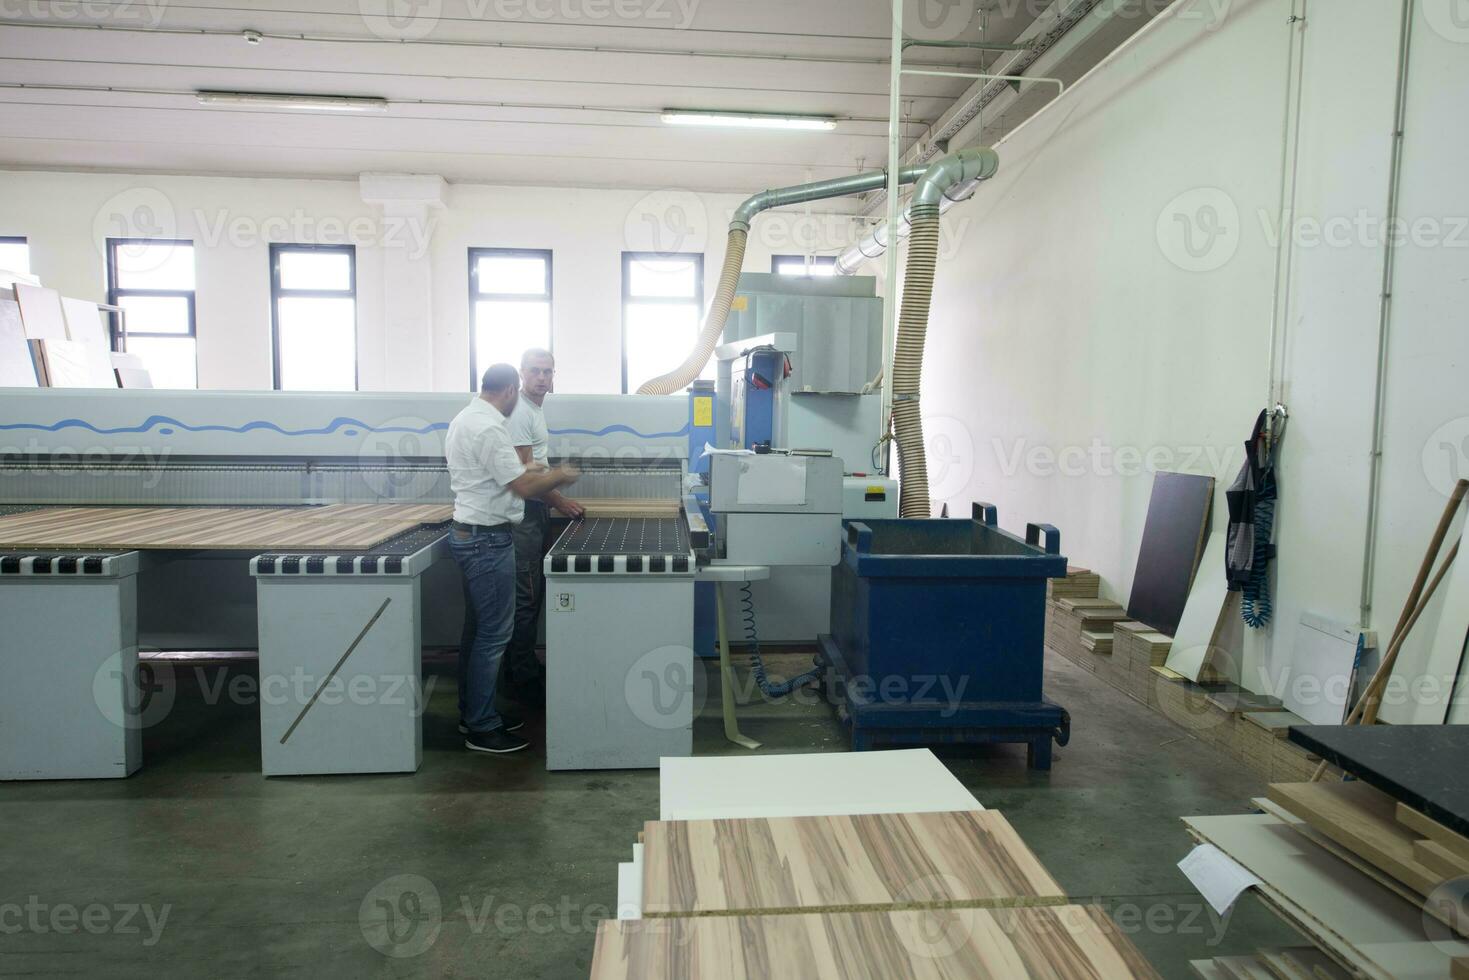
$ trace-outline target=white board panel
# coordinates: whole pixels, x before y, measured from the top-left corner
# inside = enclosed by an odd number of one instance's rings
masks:
[[[660,820],[807,816],[984,809],[979,802],[927,748],[885,751],[683,758],[663,758],[660,763]]]
[[[1227,546],[1226,531],[1214,531],[1209,537],[1165,665],[1191,680],[1197,681],[1207,660],[1225,603],[1227,587],[1224,571]]]
[[[1356,653],[1358,631],[1304,612],[1297,626],[1289,670],[1277,681],[1284,686],[1278,695],[1287,709],[1303,717],[1311,724],[1340,725],[1347,713],[1351,674]]]

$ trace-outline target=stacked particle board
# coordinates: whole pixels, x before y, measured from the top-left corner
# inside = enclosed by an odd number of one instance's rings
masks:
[[[1291,820],[1270,812],[1182,818],[1190,834],[1199,842],[1213,845],[1259,880],[1251,889],[1267,907],[1356,976],[1394,980],[1406,977],[1448,977],[1452,958],[1469,955],[1469,944],[1453,941],[1446,929],[1436,925],[1426,928],[1423,910],[1296,829]]]
[[[916,909],[798,915],[758,915],[605,921],[600,924],[591,969],[591,980],[736,980],[771,980],[775,978],[841,978],[845,980],[889,980],[906,977],[1006,980],[1015,976],[1088,977],[1103,980],[1158,976],[1134,946],[1098,906],[1063,905],[1039,908],[953,910],[940,913]]]
[[[1068,566],[1066,577],[1047,580],[1047,596],[1049,601],[1063,598],[1093,598],[1099,595],[1100,585],[1100,576],[1095,572],[1075,566]]]
[[[1250,769],[1268,780],[1283,781],[1296,781],[1292,779],[1275,780],[1275,759],[1278,747],[1282,744],[1289,745],[1286,736],[1291,725],[1305,724],[1305,720],[1286,710],[1272,711],[1248,711],[1243,713],[1235,726],[1234,737],[1234,755]]]
[[[590,970],[593,980],[648,980],[804,977],[845,978],[1067,976],[1117,978],[1158,976],[1132,943],[1099,908],[1069,904],[1063,890],[998,811],[974,810],[652,821],[645,824],[640,854],[641,918],[602,922]]]
[[[1469,914],[1445,886],[1469,874],[1469,840],[1362,781],[1270,783],[1267,798],[1335,846],[1310,837],[1402,897],[1410,896],[1425,912],[1461,935],[1469,937]]]
[[[1242,762],[1266,780],[1287,781],[1309,779],[1321,760],[1283,738],[1290,724],[1304,724],[1303,719],[1282,710],[1278,699],[1252,695],[1235,688],[1206,664],[1198,684],[1165,666],[1174,639],[1142,622],[1128,618],[1119,605],[1095,596],[1098,584],[1095,574],[1071,567],[1066,578],[1050,581],[1054,596],[1047,604],[1045,646],[1098,676],[1103,681],[1165,715],[1200,739]],[[1279,720],[1248,720],[1251,715],[1262,716],[1279,713]]]
[[[1120,621],[1113,626],[1112,660],[1122,684],[1117,685],[1138,701],[1150,704],[1150,695],[1157,676],[1151,668],[1164,666],[1171,642],[1170,638],[1139,621]]]
[[[951,812],[648,822],[644,829],[643,917],[869,911],[897,908],[996,908],[1065,904],[1066,894],[998,811],[978,810]]]
[[[1120,605],[1098,597],[1062,597],[1050,603],[1048,642],[1058,652],[1087,669],[1096,672],[1103,668],[1098,658],[1110,658],[1112,643],[1112,624],[1127,619],[1125,611]]]
[[[1207,980],[1306,980],[1347,980],[1351,975],[1316,946],[1294,946],[1259,949],[1255,954],[1216,957],[1211,960],[1191,961],[1190,965],[1196,975]]]

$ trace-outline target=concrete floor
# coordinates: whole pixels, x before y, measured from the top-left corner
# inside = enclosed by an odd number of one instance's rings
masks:
[[[259,775],[258,723],[253,705],[208,701],[223,668],[181,668],[175,708],[145,735],[145,768],[128,780],[0,784],[0,975],[407,977],[585,978],[598,920],[613,913],[616,871],[644,821],[658,817],[656,772],[547,773],[535,752],[504,758],[470,756],[457,735],[452,670],[436,665],[421,771],[404,776],[263,778]],[[1302,941],[1250,896],[1242,900],[1226,923],[1214,916],[1174,866],[1190,847],[1179,815],[1240,812],[1264,789],[1257,777],[1059,657],[1048,655],[1047,693],[1071,711],[1074,735],[1048,775],[1027,772],[1021,745],[943,755],[948,766],[985,806],[1002,811],[1075,900],[1103,903],[1165,977],[1188,977],[1187,960]],[[844,751],[843,731],[825,704],[762,704],[743,710],[743,729],[774,752]],[[696,727],[696,754],[743,753],[723,740],[714,691]],[[771,658],[776,675],[804,659]],[[541,722],[532,720],[527,732],[539,742]]]

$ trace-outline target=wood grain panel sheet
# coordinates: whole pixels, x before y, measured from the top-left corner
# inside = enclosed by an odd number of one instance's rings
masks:
[[[991,810],[922,813],[846,815],[816,817],[649,822],[645,826],[643,912],[648,917],[909,908],[1027,906],[1065,903],[1065,893],[1000,813]]]
[[[604,921],[599,928],[591,971],[591,980],[721,980],[783,978],[850,980],[957,980],[961,978],[1088,978],[1100,980],[1159,976],[1133,944],[1096,906],[1063,905],[1043,908],[914,910],[793,915],[732,916]]]

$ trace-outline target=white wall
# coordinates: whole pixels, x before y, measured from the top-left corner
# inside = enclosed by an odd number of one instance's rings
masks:
[[[125,235],[187,238],[196,245],[199,380],[205,388],[268,389],[272,384],[268,259],[269,242],[352,242],[357,244],[359,386],[364,390],[416,390],[427,375],[400,354],[415,344],[430,352],[434,390],[467,390],[469,383],[468,247],[550,248],[553,252],[553,342],[559,361],[558,388],[574,392],[613,392],[621,390],[621,251],[634,250],[704,252],[706,302],[717,283],[729,215],[744,197],[669,189],[656,192],[469,185],[451,185],[428,223],[383,221],[381,208],[363,202],[357,180],[291,180],[0,171],[0,234],[29,237],[33,273],[65,294],[103,301],[106,295],[104,239]],[[828,211],[768,213],[756,226],[748,245],[744,269],[769,272],[771,254],[838,251],[855,236],[853,218]],[[406,284],[383,280],[384,249],[398,247],[425,258],[431,278],[432,332],[400,337],[385,321],[384,292]]]
[[[1154,469],[1175,469],[1217,476],[1215,528],[1227,521],[1224,491],[1242,461],[1242,442],[1267,399],[1285,123],[1299,124],[1293,227],[1282,256],[1290,263],[1279,297],[1285,394],[1292,416],[1283,454],[1275,628],[1248,634],[1243,679],[1254,689],[1275,689],[1288,675],[1295,626],[1303,610],[1357,623],[1366,537],[1372,408],[1384,253],[1380,226],[1388,197],[1399,5],[1362,0],[1312,4],[1305,28],[1289,25],[1290,0],[1183,1],[1176,11],[999,145],[1000,171],[969,201],[945,214],[947,245],[939,268],[925,366],[924,402],[932,491],[959,509],[979,499],[994,501],[1007,528],[1045,520],[1060,526],[1067,556],[1102,573],[1105,593],[1127,602]],[[1414,27],[1400,212],[1443,240],[1398,249],[1390,339],[1381,521],[1369,623],[1388,634],[1448,489],[1448,467],[1469,461],[1469,391],[1462,380],[1469,347],[1462,311],[1469,308],[1469,197],[1461,173],[1469,142],[1462,124],[1462,94],[1469,89],[1469,46],[1420,17]],[[1388,721],[1443,713],[1438,705],[1387,707]],[[1298,39],[1300,115],[1287,69],[1293,31]],[[1419,641],[1433,635],[1435,608],[1419,624]],[[1410,652],[1401,673],[1419,669]]]

